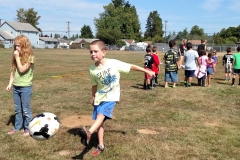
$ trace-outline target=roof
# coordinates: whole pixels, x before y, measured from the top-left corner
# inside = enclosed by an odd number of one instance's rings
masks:
[[[82,38],[78,38],[71,43],[79,43],[83,40],[88,43],[90,43],[95,40],[99,40],[98,39],[94,39]]]
[[[124,39],[126,43],[127,42],[129,44],[131,44],[135,41],[132,39]]]
[[[13,35],[6,31],[4,31],[0,30],[0,35],[5,39],[9,40],[13,40],[14,39]]]
[[[2,25],[5,23],[9,24],[11,27],[18,31],[26,31],[39,32],[37,29],[30,24],[28,23],[17,22],[9,21],[5,21]]]
[[[58,39],[53,38],[49,37],[39,37],[40,40],[47,42],[59,42]]]
[[[201,44],[201,40],[188,40],[187,42],[193,43],[191,44],[193,45],[200,45]],[[207,41],[208,40],[204,41],[207,42]]]
[[[78,38],[71,43],[78,43],[83,40],[82,38]]]
[[[153,42],[151,41],[145,41],[143,42],[149,44],[147,45],[152,45]]]

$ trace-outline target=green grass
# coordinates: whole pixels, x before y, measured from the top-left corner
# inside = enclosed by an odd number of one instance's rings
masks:
[[[106,122],[104,140],[107,146],[105,151],[95,159],[112,159],[116,160],[129,159],[178,159],[183,160],[207,159],[236,160],[240,159],[240,88],[239,86],[231,87],[230,82],[225,83],[221,80],[224,76],[224,69],[220,62],[217,66],[217,72],[213,76],[211,83],[211,87],[198,87],[196,78],[194,78],[192,87],[188,88],[183,87],[183,70],[179,70],[179,82],[176,88],[164,88],[164,67],[162,64],[159,79],[161,86],[155,88],[151,91],[146,91],[142,90],[143,78],[143,73],[132,71],[128,74],[121,74],[121,99],[120,103],[116,105],[114,112],[114,119]],[[89,66],[93,63],[87,50],[60,50],[36,49],[34,52],[37,58],[35,69],[33,85],[32,108],[33,114],[35,115],[44,111],[48,111],[57,114],[60,120],[73,115],[79,116],[83,115],[87,115],[91,116],[93,107],[89,104],[91,93],[91,86],[88,71]],[[70,133],[70,131],[75,129],[61,125],[59,132],[50,140],[41,142],[35,140],[30,137],[24,137],[21,132],[11,135],[6,134],[12,127],[11,118],[14,113],[13,99],[12,94],[5,91],[7,85],[9,80],[12,50],[5,49],[1,49],[0,54],[1,58],[0,85],[2,89],[0,103],[1,114],[0,121],[0,149],[0,159],[13,160],[33,159],[66,160],[79,155],[84,151],[85,147],[81,144],[79,136]],[[122,51],[107,51],[107,57],[117,59],[142,66],[143,57],[145,53]],[[154,131],[158,134],[146,134],[138,133],[140,129]],[[83,155],[84,159],[92,159],[91,150]],[[97,145],[97,137],[93,134],[93,144]],[[219,53],[219,59],[221,59],[223,53]],[[64,151],[68,154],[59,154]]]

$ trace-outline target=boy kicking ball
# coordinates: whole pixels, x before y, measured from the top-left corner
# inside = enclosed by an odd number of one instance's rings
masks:
[[[100,40],[96,40],[90,43],[90,56],[94,63],[89,69],[92,86],[92,96],[90,102],[94,108],[92,118],[95,121],[92,126],[88,129],[84,127],[81,128],[81,131],[84,135],[86,145],[88,146],[91,138],[92,132],[93,134],[96,130],[98,134],[98,139],[99,143],[96,150],[92,152],[95,157],[102,152],[105,148],[103,137],[104,137],[104,124],[107,119],[112,119],[114,107],[120,98],[120,83],[119,85],[120,77],[120,72],[128,73],[131,70],[139,71],[144,72],[152,76],[156,76],[154,72],[150,71],[136,65],[131,64],[119,61],[120,60],[105,58],[106,54],[106,46],[104,42]]]

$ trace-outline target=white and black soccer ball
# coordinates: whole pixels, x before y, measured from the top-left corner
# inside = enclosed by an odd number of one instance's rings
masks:
[[[30,136],[36,140],[42,141],[47,140],[54,136],[57,132],[59,130],[60,124],[58,119],[56,115],[52,113],[48,112],[44,112],[37,115],[33,118],[29,124],[29,132]]]

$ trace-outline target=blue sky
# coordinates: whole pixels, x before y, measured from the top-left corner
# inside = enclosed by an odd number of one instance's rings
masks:
[[[220,32],[224,28],[240,26],[240,0],[174,0],[170,1],[166,0],[149,0],[145,1],[139,0],[129,0],[130,4],[136,7],[141,25],[141,29],[144,33],[147,18],[150,12],[157,10],[165,26],[165,21],[168,21],[166,26],[167,34],[169,33],[183,31],[186,27],[189,32],[193,26],[197,25],[201,28],[203,28],[205,33],[212,34],[215,32]],[[41,16],[38,27],[42,29],[43,33],[48,35],[56,33],[67,36],[67,21],[70,21],[70,36],[77,33],[80,34],[80,30],[84,24],[90,26],[94,34],[95,34],[94,18],[99,18],[99,13],[103,13],[103,6],[111,3],[111,0],[35,0],[0,0],[0,19],[2,19],[2,23],[5,21],[16,21],[16,11],[20,8],[27,9],[33,7],[35,11],[37,11],[39,16]],[[165,30],[164,26],[163,30]]]

